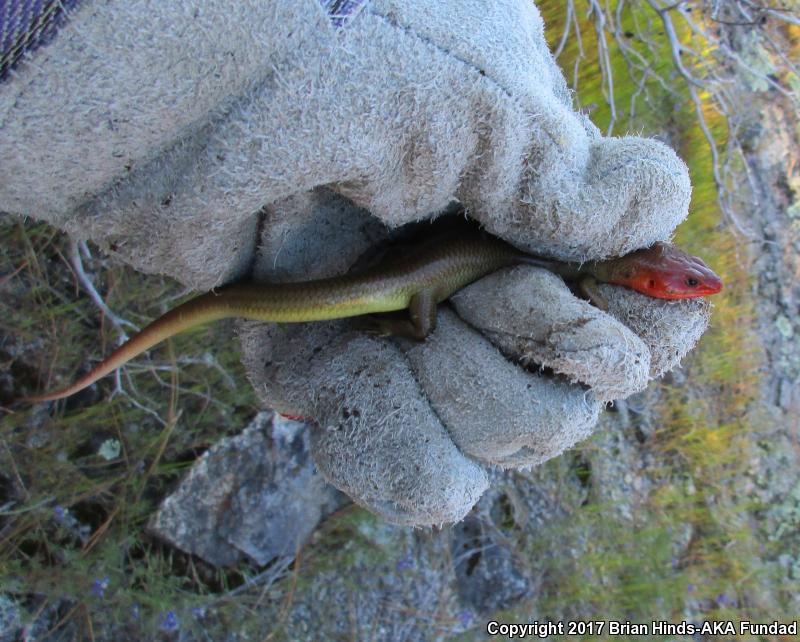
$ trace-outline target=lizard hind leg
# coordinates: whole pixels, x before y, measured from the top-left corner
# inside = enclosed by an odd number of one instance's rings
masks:
[[[437,326],[437,305],[435,296],[432,290],[422,290],[411,297],[408,309],[410,319],[395,313],[376,314],[354,320],[356,328],[367,333],[382,336],[397,336],[422,342]]]
[[[415,330],[415,334],[414,338],[421,341],[425,339],[429,334],[435,330],[437,323],[437,300],[434,291],[430,289],[424,289],[412,296],[409,305],[410,320]]]

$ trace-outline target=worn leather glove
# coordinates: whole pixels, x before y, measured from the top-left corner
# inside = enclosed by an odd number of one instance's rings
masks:
[[[392,228],[441,212],[455,199],[489,231],[525,249],[563,259],[584,260],[616,256],[667,238],[687,213],[691,186],[685,166],[666,145],[638,137],[603,138],[587,118],[572,110],[569,91],[546,47],[540,15],[528,0],[357,1],[146,2],[83,0],[47,27],[53,31],[19,61],[4,54],[3,65],[13,67],[0,84],[1,210],[48,220],[80,238],[91,239],[144,271],[166,274],[203,291],[249,272],[271,280],[305,280],[342,272]],[[606,285],[601,293],[611,302],[608,315],[573,297],[560,279],[538,268],[520,267],[495,273],[461,291],[440,312],[439,329],[423,343],[370,336],[353,328],[353,321],[294,325],[242,324],[242,345],[251,380],[265,402],[282,412],[314,418],[313,453],[322,474],[357,501],[393,522],[420,525],[460,520],[488,486],[484,465],[531,466],[555,456],[590,434],[604,401],[629,395],[677,363],[706,328],[708,311],[705,301],[664,302]]]

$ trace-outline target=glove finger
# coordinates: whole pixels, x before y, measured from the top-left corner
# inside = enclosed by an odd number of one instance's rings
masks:
[[[402,341],[401,345],[419,383],[424,390],[436,414],[446,426],[453,440],[462,452],[478,460],[507,467],[515,467],[537,465],[561,453],[589,435],[596,422],[602,404],[582,388],[541,374],[531,373],[506,359],[493,345],[444,306],[439,312],[438,329],[423,342]]]
[[[608,313],[633,331],[647,346],[651,355],[649,377],[656,378],[677,366],[685,355],[691,350],[708,327],[710,319],[711,302],[707,299],[700,298],[672,301],[652,298],[623,287],[601,284],[599,290],[609,303]]]
[[[345,322],[276,326],[244,324],[241,331],[246,363],[252,383],[265,402],[280,411],[314,418],[318,423],[312,430],[312,455],[325,478],[359,503],[388,520],[397,524],[426,525],[460,521],[489,486],[485,471],[459,451],[426,399],[399,349],[391,342],[348,331]]]
[[[527,158],[526,171],[522,178],[523,195],[513,211],[475,207],[468,201],[473,215],[491,232],[532,251],[567,260],[592,260],[624,255],[637,248],[648,246],[655,241],[668,239],[675,228],[688,214],[691,186],[686,165],[669,147],[657,141],[636,137],[587,139],[583,126],[562,114],[555,122],[540,123],[548,134],[533,137],[538,143]]]
[[[561,278],[545,270],[526,266],[519,267],[494,273],[460,291],[451,300],[457,312],[464,320],[491,340],[503,353],[524,364],[535,364],[550,368],[576,382],[589,386],[598,399],[608,400],[626,397],[646,387],[650,370],[650,353],[645,343],[621,322],[588,303],[573,296]]]

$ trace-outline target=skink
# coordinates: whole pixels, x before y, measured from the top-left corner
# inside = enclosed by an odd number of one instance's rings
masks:
[[[191,327],[230,317],[282,323],[318,321],[409,309],[410,321],[393,325],[394,332],[422,340],[436,327],[436,305],[468,284],[493,271],[516,264],[528,264],[546,268],[569,280],[578,281],[582,289],[597,306],[606,307],[594,289],[597,281],[625,286],[652,297],[677,299],[707,296],[723,289],[721,279],[700,260],[662,242],[611,260],[579,264],[559,262],[527,254],[500,240],[477,232],[463,232],[419,247],[397,260],[391,261],[364,272],[305,282],[270,284],[234,284],[199,296],[169,311],[139,332],[88,373],[69,386],[55,391],[28,397],[27,401],[49,401],[69,396],[83,389],[153,346]]]

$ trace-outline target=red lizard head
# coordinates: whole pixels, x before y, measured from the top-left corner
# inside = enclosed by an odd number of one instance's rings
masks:
[[[657,242],[649,248],[635,251],[618,260],[614,282],[631,288],[648,296],[665,299],[680,299],[702,297],[717,293],[722,290],[723,284],[720,278],[699,258],[688,254],[671,245],[661,242]]]

